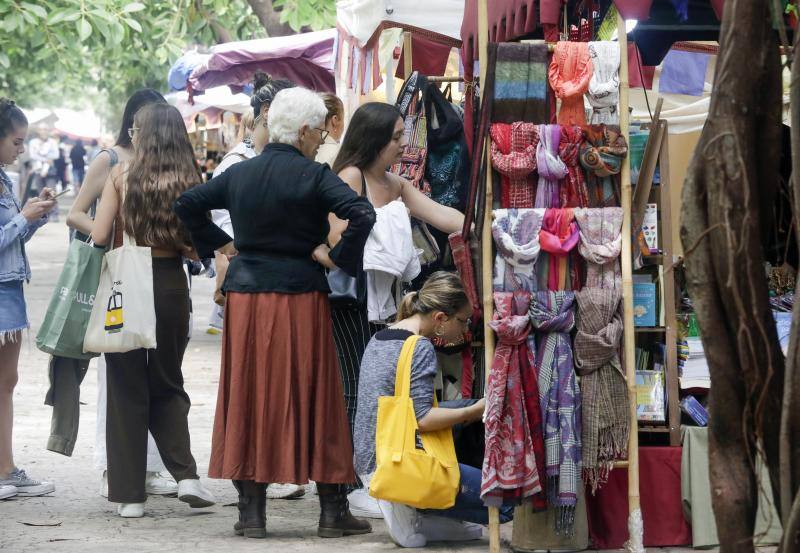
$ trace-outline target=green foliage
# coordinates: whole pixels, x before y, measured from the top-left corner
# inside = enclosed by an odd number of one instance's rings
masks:
[[[294,31],[299,32],[304,28],[309,27],[316,30],[330,28],[336,25],[336,11],[335,2],[330,0],[273,0],[273,6],[281,12],[281,23],[287,23]]]

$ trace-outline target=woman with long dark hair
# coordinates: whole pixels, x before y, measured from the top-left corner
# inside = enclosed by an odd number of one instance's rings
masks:
[[[110,173],[116,165],[129,163],[133,156],[131,130],[134,126],[134,116],[144,107],[151,104],[167,104],[162,95],[153,89],[146,88],[138,90],[131,95],[125,106],[115,145],[111,148],[100,150],[92,160],[87,170],[83,183],[67,217],[67,225],[76,231],[78,238],[87,237],[91,234],[94,222],[93,216],[96,204],[108,182]],[[95,467],[102,472],[101,496],[108,497],[107,468],[106,427],[107,400],[106,393],[106,361],[104,356],[99,356],[97,363],[97,381],[98,395],[94,459]],[[165,468],[152,436],[148,434],[147,470],[145,478],[145,489],[149,495],[171,495],[177,491],[177,485],[172,479],[161,474]]]
[[[465,218],[459,211],[439,204],[423,194],[409,181],[387,170],[399,160],[405,149],[404,124],[399,109],[392,105],[381,103],[367,103],[358,108],[352,117],[332,170],[358,194],[369,199],[375,208],[381,208],[398,199],[403,201],[410,215],[448,234],[461,230]],[[345,399],[352,433],[357,404],[359,371],[363,354],[370,339],[383,326],[369,322],[366,304],[358,307],[332,305],[333,329],[345,392]],[[376,502],[361,490],[355,490],[349,497],[355,514],[377,518],[381,517]],[[333,248],[338,242],[343,230],[347,228],[347,223],[331,214],[329,243]]]
[[[153,350],[138,349],[124,353],[107,353],[108,425],[108,500],[119,503],[118,512],[122,517],[142,517],[144,512],[148,428],[152,434],[169,472],[178,483],[178,498],[193,507],[204,507],[214,504],[213,495],[200,484],[194,458],[191,454],[187,416],[191,402],[183,387],[182,362],[189,335],[189,296],[187,279],[182,266],[182,256],[195,257],[188,232],[172,210],[172,202],[201,179],[182,117],[176,108],[163,104],[151,104],[136,113],[130,134],[133,140],[134,154],[130,162],[116,166],[112,171],[109,185],[105,187],[91,235],[96,244],[123,245],[123,232],[134,238],[137,245],[151,247],[157,347]]]

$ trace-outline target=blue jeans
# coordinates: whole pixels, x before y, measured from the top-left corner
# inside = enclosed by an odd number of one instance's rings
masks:
[[[467,465],[459,464],[461,476],[460,486],[454,506],[447,509],[439,510],[429,509],[421,512],[427,514],[452,518],[463,521],[485,525],[488,524],[488,511],[480,497],[481,481],[481,470]],[[513,520],[514,505],[501,505],[500,510],[500,522],[505,523]]]

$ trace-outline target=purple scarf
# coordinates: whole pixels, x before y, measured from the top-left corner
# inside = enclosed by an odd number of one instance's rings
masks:
[[[556,208],[560,207],[559,181],[567,175],[569,169],[558,156],[558,148],[560,143],[561,125],[539,125],[539,141],[536,152],[539,178],[534,208]]]
[[[536,361],[539,379],[539,394],[545,428],[546,467],[548,500],[556,509],[555,532],[569,536],[573,535],[575,510],[581,469],[581,400],[573,363],[573,354],[569,334],[574,326],[574,293],[570,291],[554,292],[539,291],[532,297],[530,315],[533,326],[540,335]]]

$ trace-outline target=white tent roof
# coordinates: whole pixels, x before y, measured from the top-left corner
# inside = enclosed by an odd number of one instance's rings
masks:
[[[169,103],[177,107],[184,119],[188,119],[194,115],[210,108],[216,108],[225,111],[229,111],[240,114],[244,113],[250,109],[250,97],[242,93],[232,94],[228,86],[221,86],[206,90],[203,94],[194,96],[194,104],[189,102],[188,92],[184,91],[174,92],[166,95],[166,98]]]
[[[464,11],[464,0],[337,0],[337,22],[346,32],[357,39],[363,45],[367,42],[382,22],[388,21],[420,28],[460,40],[460,32]]]

